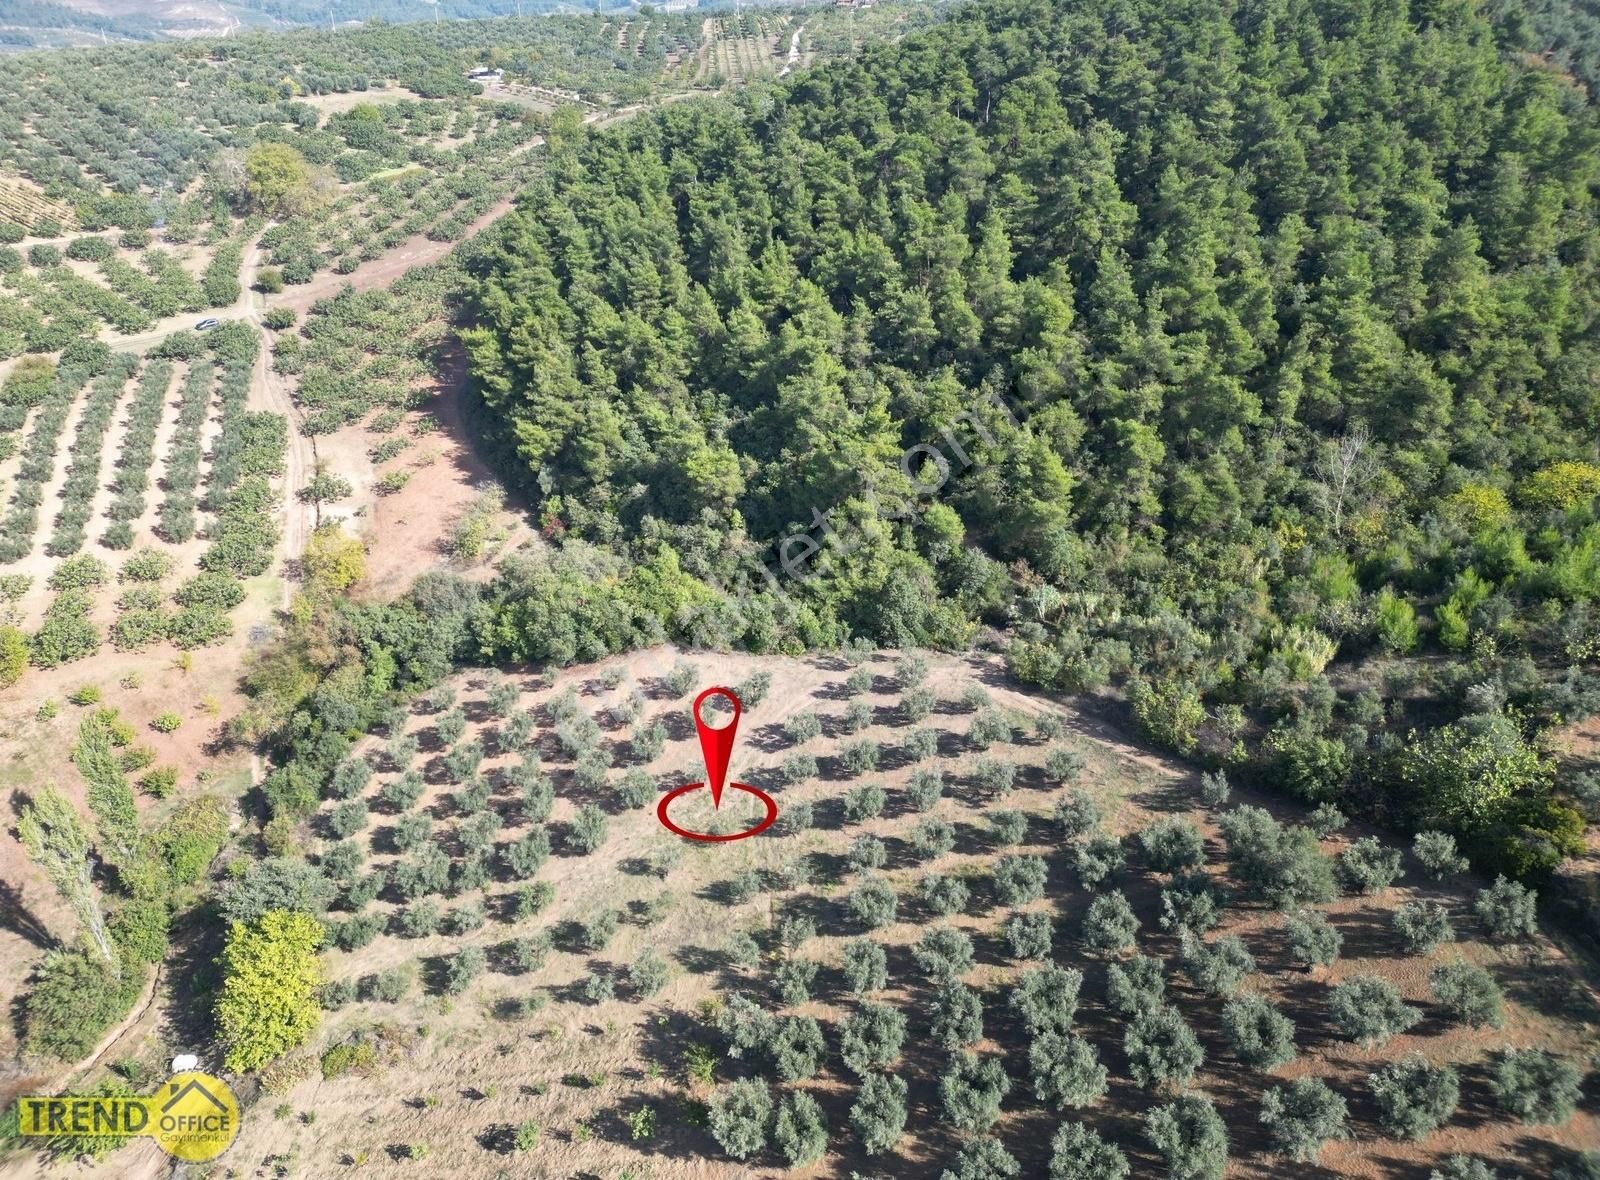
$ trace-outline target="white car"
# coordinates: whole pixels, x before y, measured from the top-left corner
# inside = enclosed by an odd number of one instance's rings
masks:
[[[212,317],[208,317],[199,321],[196,325],[196,331],[205,331],[218,326],[220,322],[218,318]]]

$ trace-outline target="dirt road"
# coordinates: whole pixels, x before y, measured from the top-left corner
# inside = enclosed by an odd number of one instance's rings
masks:
[[[284,415],[288,425],[288,443],[283,491],[283,550],[287,560],[295,560],[303,553],[310,531],[311,506],[302,501],[299,494],[316,470],[316,440],[304,434],[300,427],[300,417],[291,397],[271,363],[272,336],[262,325],[260,303],[254,292],[261,248],[253,243],[242,266],[241,283],[244,289],[242,316],[257,327],[261,344],[252,378],[248,404],[250,408]],[[290,592],[289,580],[284,579],[283,604],[287,606]]]

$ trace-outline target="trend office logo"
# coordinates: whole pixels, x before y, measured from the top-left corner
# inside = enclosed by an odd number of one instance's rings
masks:
[[[153,1095],[146,1097],[66,1096],[26,1096],[18,1100],[17,1125],[23,1137],[54,1139],[73,1137],[153,1138],[161,1149],[181,1161],[202,1162],[217,1157],[230,1146],[238,1134],[240,1114],[237,1099],[227,1084],[210,1074],[187,1072],[174,1075]]]

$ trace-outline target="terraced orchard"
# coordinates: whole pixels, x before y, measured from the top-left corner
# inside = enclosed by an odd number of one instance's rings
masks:
[[[282,474],[288,427],[281,416],[249,409],[249,388],[260,340],[255,328],[234,322],[201,337],[188,332],[169,336],[144,359],[91,344],[67,350],[59,362],[29,356],[14,364],[0,389],[0,480],[6,499],[0,522],[0,588],[8,623],[29,626],[32,663],[47,668],[91,656],[106,642],[123,651],[168,641],[183,649],[218,642],[232,632],[228,612],[244,598],[243,580],[265,574],[274,557],[278,497],[271,482]]]
[[[262,1058],[247,1031],[223,1045],[234,1064],[259,1071],[264,1091],[245,1121],[237,1155],[328,1176],[356,1162],[375,1175],[450,1174],[694,1176],[973,1177],[1283,1176],[1316,1160],[1328,1175],[1424,1175],[1462,1153],[1495,1163],[1565,1160],[1600,1133],[1593,1109],[1576,1110],[1598,1019],[1591,979],[1536,928],[1527,891],[1466,875],[1445,836],[1395,848],[1327,806],[1306,814],[1131,749],[1094,719],[1006,687],[993,661],[907,654],[790,660],[653,650],[545,678],[466,674],[391,716],[316,781],[301,762],[266,779],[268,859],[239,858],[220,888],[222,914],[247,924],[291,896],[326,922],[321,1027],[297,1049],[279,1042]],[[668,836],[653,815],[660,791],[702,776],[689,710],[695,689],[734,684],[745,702],[733,775],[773,792],[783,812],[771,835],[716,847]],[[674,817],[696,826],[747,827],[730,794],[719,817],[689,808]]]

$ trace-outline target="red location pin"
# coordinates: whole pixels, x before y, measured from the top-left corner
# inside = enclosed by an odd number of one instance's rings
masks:
[[[658,820],[671,832],[691,840],[718,843],[749,838],[764,832],[776,821],[779,811],[777,804],[767,793],[749,784],[728,781],[729,765],[742,705],[737,695],[728,688],[717,686],[702,691],[695,699],[692,711],[707,771],[706,781],[690,783],[675,788],[662,795],[657,806]],[[731,833],[711,834],[687,829],[672,820],[669,810],[675,800],[698,790],[709,788],[715,809],[719,809],[725,787],[750,795],[763,805],[765,813],[761,820],[748,829]],[[702,705],[711,696],[725,697],[733,706],[733,717],[725,727],[713,728],[702,716]]]
[[[739,697],[727,687],[713,686],[701,692],[694,701],[693,715],[707,770],[706,782],[711,792],[714,808],[719,809],[727,778],[730,760],[742,707]],[[712,696],[722,696],[733,704],[733,717],[723,728],[714,728],[706,722],[702,714],[703,703]]]

